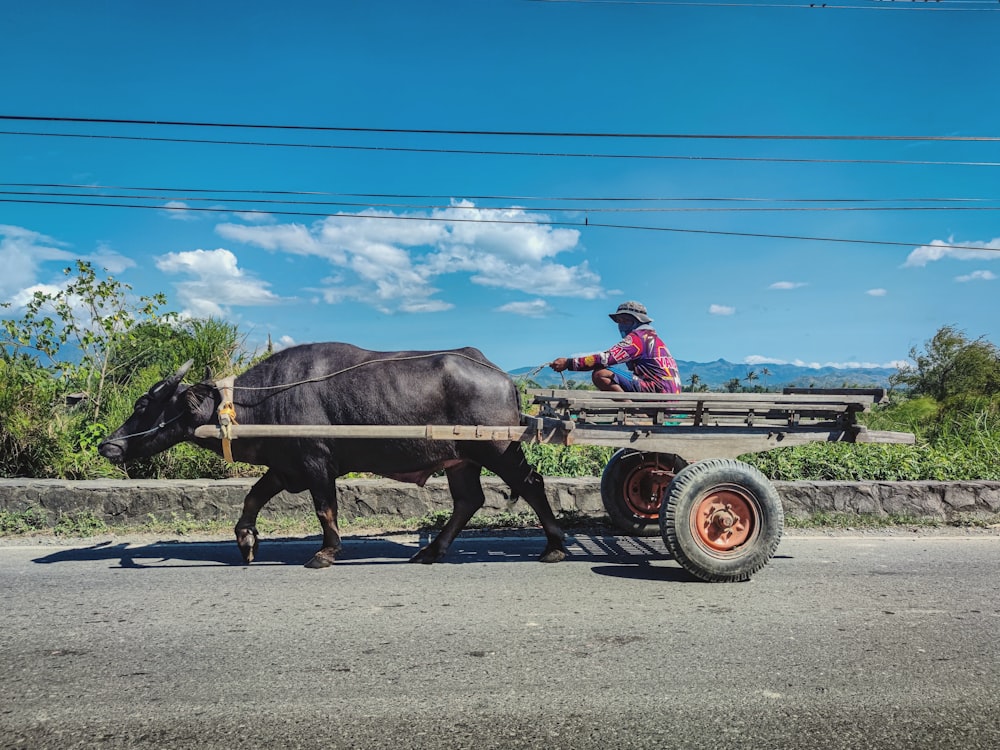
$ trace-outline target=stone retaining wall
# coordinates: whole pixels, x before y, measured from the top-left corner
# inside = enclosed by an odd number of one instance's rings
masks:
[[[154,517],[165,521],[175,517],[234,522],[239,515],[243,499],[254,480],[101,480],[83,481],[0,479],[0,510],[21,511],[39,507],[53,524],[61,514],[88,512],[110,524],[139,525]],[[945,521],[981,518],[994,519],[1000,512],[1000,482],[775,482],[787,515],[804,517],[819,513],[893,515]],[[411,518],[451,506],[446,480],[434,478],[423,488],[384,479],[338,481],[340,516],[345,519],[380,514]],[[556,512],[568,512],[593,517],[604,515],[598,479],[546,478],[546,489]],[[511,504],[509,489],[497,478],[484,478],[486,513],[530,511],[522,500]],[[310,495],[281,493],[266,506],[262,517],[282,517],[313,514]]]

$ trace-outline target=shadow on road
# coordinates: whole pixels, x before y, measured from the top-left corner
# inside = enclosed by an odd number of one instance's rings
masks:
[[[38,564],[68,563],[105,560],[122,569],[143,569],[242,565],[242,560],[234,541],[211,540],[203,541],[171,540],[139,544],[105,541],[86,547],[63,548],[32,560]],[[674,566],[652,566],[652,562],[670,560],[669,555],[657,540],[598,534],[569,534],[567,538],[568,562],[602,563],[594,568],[594,573],[619,577],[686,580],[684,573]],[[535,562],[545,543],[541,535],[513,535],[491,536],[473,533],[457,537],[442,564]],[[396,538],[388,537],[347,537],[336,565],[378,565],[404,563],[433,538],[431,533]],[[264,538],[253,566],[282,565],[303,565],[321,545],[319,536],[307,538]]]
[[[37,564],[67,563],[87,561],[117,561],[119,568],[140,569],[171,567],[196,567],[226,565],[243,566],[242,558],[234,541],[176,541],[170,540],[137,545],[126,543],[103,542],[87,547],[65,548],[33,560]],[[304,565],[321,545],[319,536],[312,538],[267,538],[262,540],[254,566],[281,565]],[[358,562],[360,557],[372,564],[406,561],[416,552],[416,548],[385,538],[359,540],[347,539],[338,563]]]

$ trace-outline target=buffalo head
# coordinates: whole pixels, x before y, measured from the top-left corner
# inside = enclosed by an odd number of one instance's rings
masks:
[[[157,383],[145,394],[136,401],[132,415],[99,445],[99,453],[112,462],[122,463],[128,460],[152,456],[167,449],[191,436],[195,427],[208,421],[211,417],[210,397],[215,388],[211,382],[205,382],[190,386],[182,385],[181,381],[194,362],[189,360],[173,375]]]

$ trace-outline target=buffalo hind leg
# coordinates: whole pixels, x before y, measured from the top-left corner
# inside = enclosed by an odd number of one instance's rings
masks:
[[[237,544],[245,564],[249,565],[255,559],[259,544],[259,535],[256,525],[259,512],[268,501],[284,488],[280,478],[270,469],[253,486],[244,501],[243,510],[234,530]]]
[[[335,561],[337,555],[342,549],[341,537],[339,531],[337,513],[337,494],[335,480],[330,480],[329,485],[311,489],[316,515],[323,530],[323,545],[305,565],[305,567],[316,569],[330,567]]]
[[[528,462],[519,443],[513,441],[500,457],[496,465],[487,464],[487,468],[497,474],[511,489],[515,496],[520,496],[532,508],[538,517],[547,538],[547,545],[539,558],[540,562],[560,562],[566,558],[567,552],[564,542],[564,534],[555,517],[545,491],[543,478]]]
[[[480,480],[481,467],[476,464],[464,463],[447,469],[446,473],[453,502],[453,513],[441,532],[426,546],[421,549],[411,558],[411,562],[429,564],[436,562],[443,558],[455,537],[461,532],[478,509],[482,507],[485,501],[485,497]]]

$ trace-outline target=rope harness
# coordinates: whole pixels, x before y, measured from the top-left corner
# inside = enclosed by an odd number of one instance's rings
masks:
[[[439,356],[443,354],[465,358],[479,365],[500,372],[505,372],[494,365],[458,352],[432,352],[424,354],[364,361],[328,374],[295,382],[269,386],[235,386],[235,375],[217,380],[212,384],[220,395],[220,404],[217,411],[220,426],[223,457],[229,463],[234,462],[232,451],[232,426],[238,424],[234,401],[234,390],[257,391],[287,389],[311,383],[322,382],[366,365],[390,362],[408,361]],[[128,439],[153,434],[184,417],[183,412],[146,430],[121,436],[117,439]],[[520,381],[528,380],[551,363],[545,363],[517,379]]]
[[[269,386],[235,386],[235,375],[215,381],[214,386],[220,394],[220,405],[217,412],[220,426],[223,456],[226,461],[231,463],[234,461],[231,448],[232,434],[231,426],[238,424],[234,403],[234,390],[257,391],[287,389],[312,383],[322,382],[364,366],[389,362],[400,362],[435,357],[445,354],[464,358],[481,366],[501,372],[501,368],[459,352],[432,352],[409,356],[367,360],[328,374],[295,382]],[[148,434],[166,425],[162,423],[159,427],[141,434]],[[175,417],[171,422],[180,417]]]
[[[180,414],[170,419],[165,421],[164,421],[149,429],[140,432],[123,435],[115,439],[118,440],[123,440],[135,437],[140,437],[155,433],[169,425],[179,420],[184,414]]]
[[[221,440],[224,459],[230,463],[234,461],[231,448],[232,434],[231,425],[238,424],[233,399],[235,375],[215,381],[215,386],[220,394],[220,405],[218,409],[218,417],[222,436]]]

